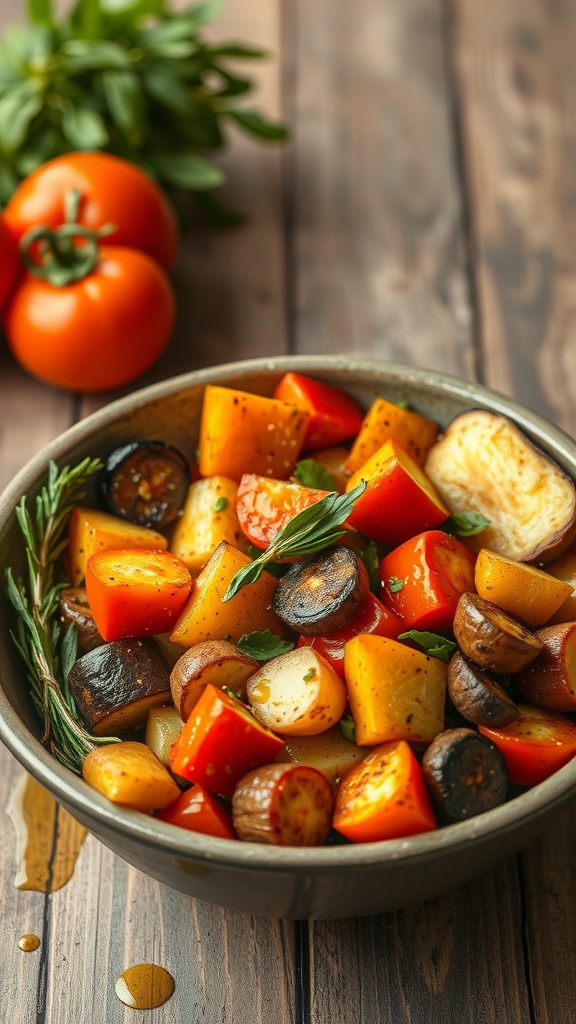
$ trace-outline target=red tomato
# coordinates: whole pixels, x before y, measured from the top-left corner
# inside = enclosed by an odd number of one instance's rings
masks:
[[[171,202],[156,182],[132,163],[102,152],[74,152],[55,158],[40,167],[23,180],[10,199],[4,211],[7,226],[18,242],[27,230],[41,224],[53,228],[65,222],[65,199],[71,190],[79,190],[81,197],[78,223],[95,231],[107,223],[116,225],[116,231],[108,237],[108,244],[134,248],[149,254],[168,271],[174,263],[178,244],[178,226],[176,214]]]
[[[93,555],[88,559],[85,584],[89,606],[101,636],[107,641],[128,637],[139,637],[164,633],[171,630],[180,613],[192,586],[192,579],[189,571],[180,558],[168,551],[137,548],[124,550],[104,550]]]
[[[571,760],[576,754],[576,725],[559,713],[539,709],[529,705],[519,704],[519,717],[506,725],[497,727],[478,726],[480,732],[491,740],[500,750],[505,758],[510,782],[517,785],[530,786],[542,781]]]
[[[451,630],[458,601],[462,593],[474,591],[474,568],[476,557],[465,543],[439,530],[423,532],[396,548],[381,560],[378,572],[383,585],[383,600],[387,608],[398,618],[405,628],[444,633]]]
[[[230,839],[237,838],[233,827],[231,814],[224,806],[218,797],[197,784],[193,784],[189,789],[184,792],[171,804],[161,811],[157,812],[155,816],[163,821],[188,830],[221,838]]]
[[[326,659],[341,677],[345,678],[344,665],[344,646],[346,642],[356,635],[363,633],[370,633],[396,640],[403,628],[401,624],[395,617],[372,593],[368,593],[358,613],[352,621],[345,628],[323,636],[302,636],[298,639],[297,647],[310,646]]]
[[[359,432],[364,416],[361,406],[349,395],[340,389],[294,372],[288,372],[282,377],[274,392],[274,397],[304,410],[310,413],[303,444],[305,450],[314,450],[332,446],[355,436]]]
[[[23,270],[23,266],[19,258],[17,245],[4,220],[0,216],[0,311],[3,309],[19,277]]]
[[[230,696],[214,684],[208,683],[193,709],[171,751],[170,766],[173,772],[182,778],[198,783],[211,792],[231,797],[238,780],[250,770],[273,761],[284,745],[283,740],[256,720],[248,708],[238,699]]]
[[[393,441],[389,440],[351,477],[346,490],[351,491],[364,479],[367,483],[367,487],[357,500],[348,520],[349,525],[365,536],[390,547],[398,545],[416,534],[439,525],[449,514],[431,483],[414,460]]]
[[[6,308],[4,327],[7,339],[14,356],[28,372],[49,384],[76,391],[101,391],[121,386],[146,371],[158,358],[167,344],[174,323],[175,305],[171,284],[163,269],[146,254],[135,249],[102,246],[97,266],[87,277],[62,287],[57,287],[30,274],[25,275]]]
[[[293,516],[325,497],[329,492],[303,486],[298,484],[251,474],[243,474],[238,487],[236,509],[242,531],[252,544],[261,549],[266,549],[280,531]]]
[[[436,820],[426,788],[421,767],[407,742],[402,739],[378,745],[345,775],[337,794],[333,827],[353,842],[368,842],[403,837],[436,829]]]

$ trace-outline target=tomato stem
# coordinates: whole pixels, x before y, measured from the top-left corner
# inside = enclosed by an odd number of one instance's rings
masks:
[[[78,190],[70,190],[65,197],[65,222],[54,229],[46,225],[37,225],[25,233],[20,242],[20,254],[29,272],[35,276],[48,282],[55,287],[63,287],[87,277],[96,267],[100,254],[99,239],[117,230],[115,225],[107,224],[95,231],[78,223],[81,194]]]

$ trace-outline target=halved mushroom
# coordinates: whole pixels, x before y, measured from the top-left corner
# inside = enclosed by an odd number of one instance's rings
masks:
[[[514,720],[519,714],[518,708],[500,685],[484,671],[466,659],[461,651],[457,651],[451,659],[448,668],[448,692],[454,706],[463,718],[475,724],[502,725]]]
[[[446,823],[461,821],[486,811],[503,803],[507,796],[508,778],[504,757],[492,741],[470,729],[462,728],[444,731],[435,738],[425,752],[422,763],[425,779],[440,821]]]
[[[292,566],[279,581],[272,603],[273,609],[280,619],[295,631],[304,635],[317,636],[344,628],[356,615],[369,589],[369,580],[364,564],[354,551],[344,546],[334,546]]]
[[[174,665],[170,677],[170,686],[174,705],[185,722],[207,684],[211,683],[221,688],[226,687],[244,697],[247,678],[259,669],[259,663],[241,652],[235,645],[223,640],[208,640],[195,645],[187,650]]]
[[[536,658],[543,646],[541,641],[524,626],[491,603],[471,592],[467,592],[460,597],[456,611],[453,627],[455,637],[464,655],[480,667],[497,673],[506,674],[519,672]]]
[[[531,704],[541,708],[558,711],[571,712],[576,711],[576,621],[546,627],[535,634],[543,645],[543,649],[536,659],[516,677],[515,681],[521,694]]]
[[[100,646],[84,655],[76,661],[68,675],[68,682],[79,711],[88,728],[97,736],[116,735],[144,726],[151,708],[170,702],[170,684],[168,667],[154,641],[150,639],[120,639]]]
[[[98,630],[88,602],[86,591],[85,587],[67,587],[61,592],[59,602],[59,617],[64,630],[73,625],[77,631],[78,647],[78,654],[83,654],[101,645],[105,642]]]

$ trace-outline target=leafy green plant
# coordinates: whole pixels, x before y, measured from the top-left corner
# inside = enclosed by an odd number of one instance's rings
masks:
[[[76,0],[67,14],[57,18],[50,0],[27,0],[27,24],[9,26],[0,42],[0,202],[6,201],[22,178],[50,158],[74,150],[106,150],[141,166],[167,187],[202,192],[222,185],[224,172],[207,157],[224,146],[226,124],[231,122],[260,139],[273,142],[286,138],[286,127],[266,119],[258,110],[237,105],[253,88],[252,80],[235,72],[236,62],[266,57],[263,51],[236,43],[210,44],[202,36],[202,28],[217,15],[223,0],[206,0],[173,12],[164,0]]]

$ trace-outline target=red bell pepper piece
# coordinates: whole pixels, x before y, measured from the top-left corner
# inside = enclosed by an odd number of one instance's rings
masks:
[[[499,748],[505,759],[510,782],[517,785],[530,786],[541,782],[571,760],[576,754],[576,724],[559,713],[539,709],[530,705],[518,704],[520,715],[508,724],[497,727],[493,726],[479,725],[478,730]]]
[[[170,765],[173,772],[180,777],[199,784],[211,792],[225,796],[231,797],[237,782],[245,774],[252,769],[273,761],[284,745],[284,741],[272,731],[261,725],[244,704],[209,682],[195,705],[170,753]]]
[[[436,826],[436,820],[427,791],[421,766],[405,739],[385,743],[376,747],[344,776],[337,794],[333,823],[334,828],[353,842],[367,842],[401,837],[433,830]]]
[[[253,474],[244,474],[241,478],[238,488],[236,504],[236,511],[242,531],[252,544],[261,549],[266,549],[286,523],[298,513],[325,497],[330,492]]]
[[[167,551],[136,548],[124,550],[105,550],[92,555],[87,562],[85,586],[89,605],[100,635],[107,641],[128,637],[140,637],[168,632],[173,628],[191,590],[192,580],[189,570],[179,557]]]
[[[400,545],[381,560],[378,571],[383,587],[383,601],[387,608],[398,618],[405,628],[444,633],[451,630],[458,601],[462,593],[474,591],[474,569],[476,556],[464,542],[439,530],[434,530],[421,533]]]
[[[364,414],[359,404],[349,395],[339,389],[295,372],[287,372],[276,386],[273,397],[295,406],[310,413],[303,443],[303,449],[310,451],[332,446],[356,436],[363,422]]]
[[[370,633],[396,640],[404,627],[395,617],[370,591],[354,619],[344,628],[327,635],[319,636],[301,636],[297,643],[297,647],[310,646],[326,659],[341,677],[345,678],[344,665],[344,646],[346,642],[356,635],[363,633]]]
[[[393,441],[389,440],[351,477],[347,486],[348,493],[363,481],[367,482],[367,487],[357,500],[354,508],[348,519],[348,524],[367,537],[390,547],[395,547],[416,534],[439,525],[449,514],[432,484],[414,460]]]
[[[233,827],[231,814],[218,797],[208,791],[198,784],[193,784],[189,789],[179,795],[176,800],[163,810],[157,812],[155,816],[165,822],[196,832],[221,838],[236,839],[236,833]]]

